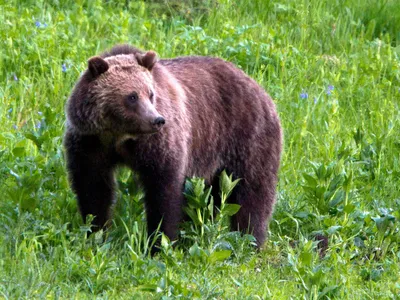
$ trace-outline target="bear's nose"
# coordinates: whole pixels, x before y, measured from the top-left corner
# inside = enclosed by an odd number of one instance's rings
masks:
[[[156,127],[162,127],[165,123],[165,119],[162,117],[158,117],[153,121],[153,125]]]

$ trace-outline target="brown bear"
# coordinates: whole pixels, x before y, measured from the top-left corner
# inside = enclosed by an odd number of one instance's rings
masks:
[[[158,227],[172,240],[177,237],[179,223],[182,219],[185,200],[183,193],[185,179],[192,176],[202,177],[217,190],[218,175],[224,170],[240,180],[228,201],[241,205],[240,211],[231,219],[231,230],[251,231],[260,247],[264,242],[269,218],[272,213],[275,201],[275,192],[282,145],[281,127],[273,101],[257,83],[234,65],[221,59],[209,57],[184,57],[157,60],[156,54],[152,51],[145,52],[127,45],[120,45],[101,55],[89,59],[88,68],[79,79],[67,103],[67,125],[65,143],[68,170],[72,189],[76,193],[80,210],[84,220],[88,214],[95,215],[93,225],[101,229],[111,217],[111,209],[115,196],[114,170],[121,165],[127,166],[137,173],[145,191],[145,206],[149,233],[153,233]]]

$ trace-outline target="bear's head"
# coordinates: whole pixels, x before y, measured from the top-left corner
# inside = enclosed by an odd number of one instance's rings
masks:
[[[121,134],[136,135],[155,133],[165,124],[165,120],[156,109],[156,97],[153,79],[151,72],[157,60],[156,54],[152,51],[127,54],[122,54],[103,58],[99,56],[91,57],[88,62],[88,68],[76,85],[68,101],[67,109],[68,121],[67,126],[83,134],[94,134],[108,131]]]

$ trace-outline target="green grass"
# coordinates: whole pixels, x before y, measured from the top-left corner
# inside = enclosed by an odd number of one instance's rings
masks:
[[[307,0],[242,0],[144,1],[23,1],[0,1],[0,186],[2,193],[0,204],[0,298],[47,298],[139,298],[299,299],[399,299],[400,295],[400,111],[400,7],[397,0],[335,0],[329,1]],[[88,58],[122,41],[144,48],[156,50],[162,58],[183,55],[213,55],[234,62],[262,85],[275,100],[284,127],[285,145],[278,188],[278,201],[270,229],[270,238],[261,252],[254,252],[249,236],[241,237],[226,230],[223,220],[208,220],[206,225],[187,224],[181,240],[175,248],[164,238],[162,252],[152,259],[147,254],[148,245],[143,212],[142,195],[134,176],[125,170],[120,171],[118,200],[113,227],[108,233],[84,237],[89,227],[81,222],[75,199],[67,183],[62,145],[65,122],[64,106],[73,85],[85,67]],[[328,249],[320,256],[315,238],[318,233],[329,238]],[[328,93],[330,84],[335,88]]]

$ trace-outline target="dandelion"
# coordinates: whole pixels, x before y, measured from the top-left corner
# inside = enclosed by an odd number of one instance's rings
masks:
[[[307,93],[303,91],[304,92],[300,93],[300,98],[303,99],[307,99],[308,97],[308,93]]]
[[[327,95],[331,95],[333,90],[334,90],[334,86],[333,85],[329,85],[326,92]]]
[[[62,72],[66,72],[67,71],[67,67],[65,63],[63,64],[62,65]]]

